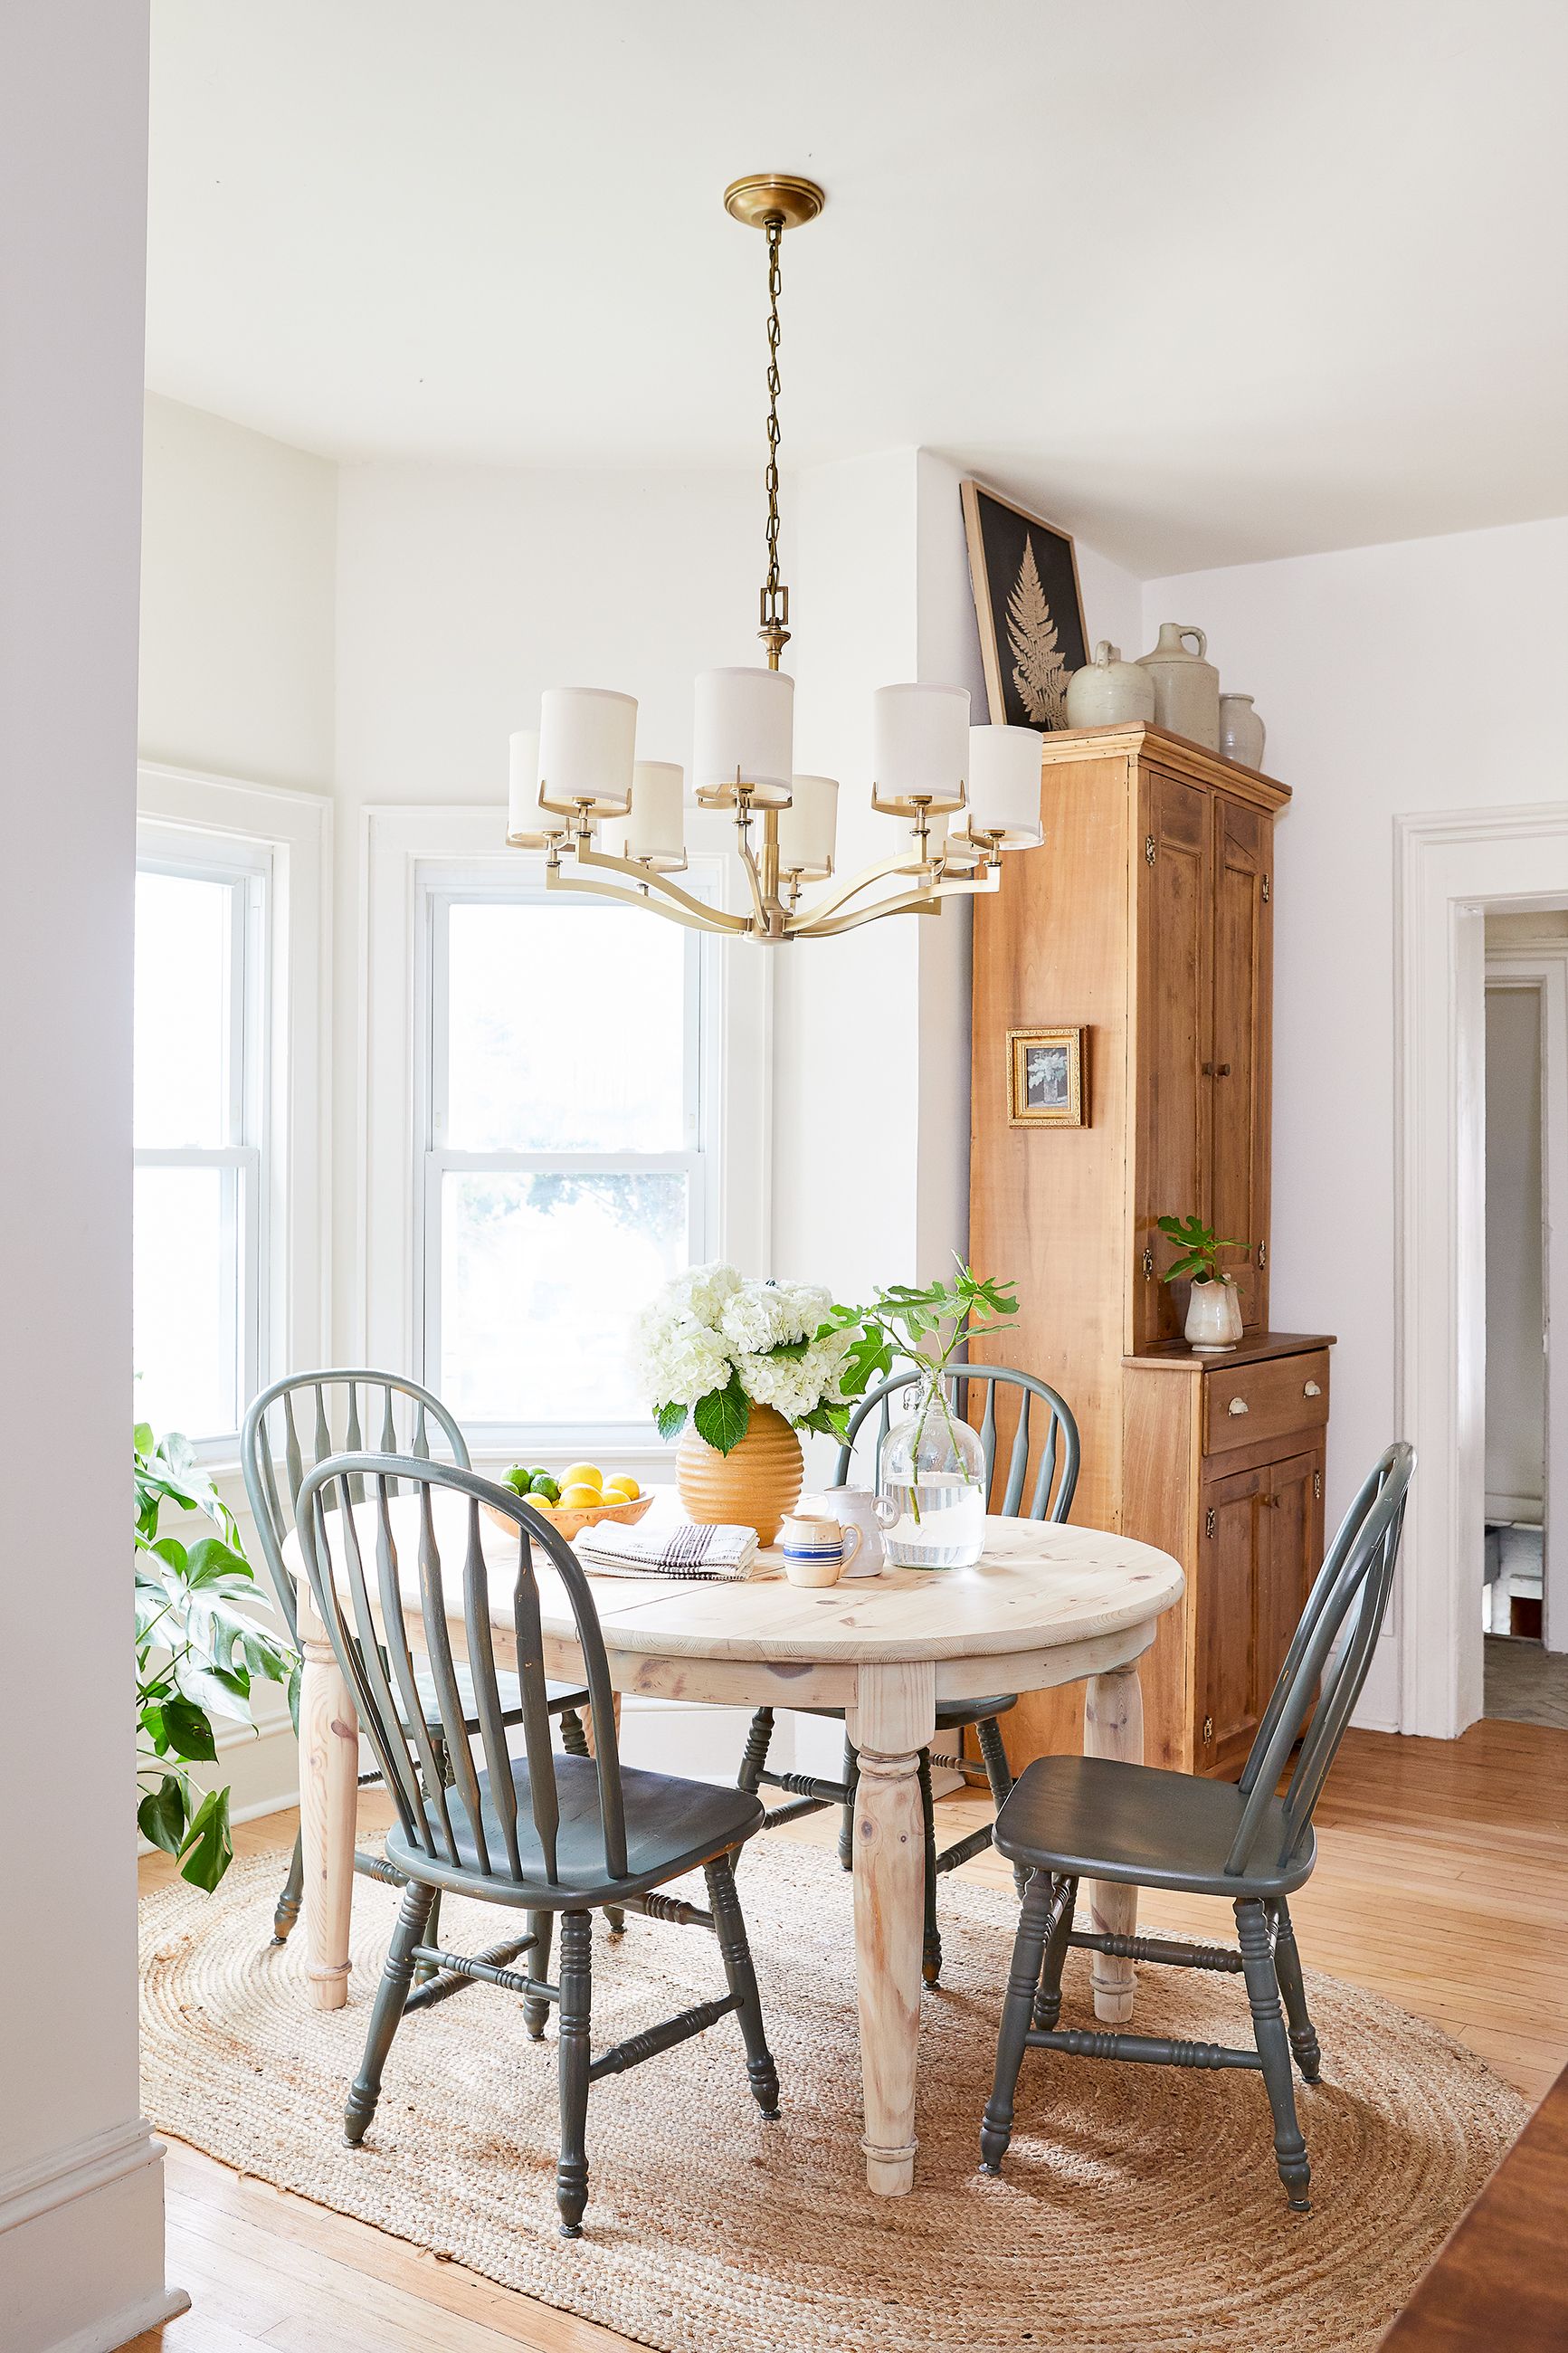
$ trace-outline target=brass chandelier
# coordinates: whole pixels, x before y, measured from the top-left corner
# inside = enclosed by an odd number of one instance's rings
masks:
[[[891,914],[939,913],[943,900],[995,892],[1004,851],[1040,844],[1040,745],[1034,728],[971,725],[965,689],[917,683],[884,687],[874,694],[872,809],[902,821],[908,836],[901,848],[802,905],[803,887],[834,880],[838,780],[793,771],[793,679],[779,668],[789,632],[789,590],[780,578],[778,540],[781,247],[784,230],[815,220],[826,202],[821,187],[803,178],[764,174],[738,180],[724,192],[727,212],[765,234],[768,279],[766,573],[759,606],[767,667],[709,670],[697,678],[691,799],[698,808],[731,811],[751,905],[742,914],[709,903],[673,880],[686,866],[684,770],[678,765],[637,757],[637,700],[605,689],[563,688],[543,692],[539,728],[512,733],[507,842],[546,856],[546,888],[645,908],[693,929],[769,943],[830,936]]]

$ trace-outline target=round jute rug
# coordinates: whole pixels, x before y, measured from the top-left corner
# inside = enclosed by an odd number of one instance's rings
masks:
[[[143,1903],[145,2105],[155,2124],[227,2162],[668,2353],[1016,2353],[1026,2346],[1133,2353],[1247,2347],[1248,2353],[1351,2353],[1374,2345],[1419,2272],[1523,2122],[1525,2105],[1474,2056],[1391,2004],[1321,1975],[1307,1980],[1325,2060],[1324,2083],[1299,2094],[1313,2170],[1311,2215],[1290,2216],[1275,2174],[1268,2106],[1259,2078],[1026,2056],[1006,2173],[981,2178],[975,2161],[1015,1912],[1001,1894],[950,1881],[942,1888],[943,1987],[923,2001],[918,2189],[901,2201],[868,2194],[860,2153],[849,1883],[829,1855],[775,1839],[753,1845],[739,1873],[783,2094],[784,2120],[765,2127],[752,2110],[734,2021],[595,2087],[589,2104],[590,2192],[584,2240],[572,2246],[556,2236],[554,2046],[527,2041],[517,1999],[479,1986],[402,2024],[370,2139],[357,2154],[342,2145],[340,2118],[397,1896],[374,1881],[356,1882],[353,1996],[337,2014],[308,2006],[300,1941],[270,1948],[270,1915],[287,1855],[238,1862],[214,1897],[175,1883]],[[595,1933],[595,2050],[723,1988],[716,1949],[704,1931],[633,1919],[620,1946]],[[1248,2016],[1240,1980],[1144,1966],[1139,1978],[1139,2030],[1245,2044]],[[472,1951],[502,1934],[494,1907],[449,1902],[442,1941]],[[1086,1957],[1069,1959],[1064,2022],[1090,2021]]]

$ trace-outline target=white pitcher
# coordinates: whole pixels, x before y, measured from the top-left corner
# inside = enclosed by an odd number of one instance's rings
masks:
[[[882,1534],[898,1516],[896,1508],[873,1490],[846,1486],[826,1489],[821,1498],[828,1514],[846,1528],[856,1527],[862,1541],[853,1568],[847,1565],[844,1573],[847,1577],[878,1576],[886,1565]]]
[[[1140,659],[1139,666],[1149,673],[1155,686],[1155,724],[1214,752],[1219,749],[1219,673],[1206,659],[1206,634],[1194,625],[1160,624],[1156,649]],[[1196,651],[1190,650],[1185,640],[1196,639]]]

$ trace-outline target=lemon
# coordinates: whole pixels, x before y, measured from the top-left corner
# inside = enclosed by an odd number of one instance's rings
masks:
[[[597,1467],[590,1463],[579,1462],[568,1468],[560,1477],[563,1491],[580,1486],[592,1488],[597,1495],[604,1486],[603,1474]]]
[[[560,1497],[560,1506],[566,1509],[595,1509],[601,1506],[605,1499],[599,1486],[579,1481],[563,1485]]]
[[[637,1500],[640,1494],[640,1489],[636,1480],[627,1474],[618,1474],[606,1481],[604,1491],[605,1501],[609,1502],[614,1496],[624,1502]]]

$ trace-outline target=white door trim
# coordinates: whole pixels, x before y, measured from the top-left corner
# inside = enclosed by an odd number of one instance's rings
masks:
[[[1568,1652],[1568,941],[1548,935],[1538,942],[1520,942],[1486,958],[1485,986],[1535,990],[1541,1006],[1542,1172],[1545,1377],[1543,1504],[1544,1544],[1543,1636],[1546,1649]],[[1561,1363],[1554,1375],[1552,1351],[1554,1335]]]
[[[1475,1584],[1484,1523],[1484,909],[1520,911],[1568,900],[1568,802],[1396,817],[1395,1417],[1420,1458],[1406,1520],[1399,1620],[1400,1728],[1406,1734],[1455,1738],[1482,1714],[1482,1644]]]

